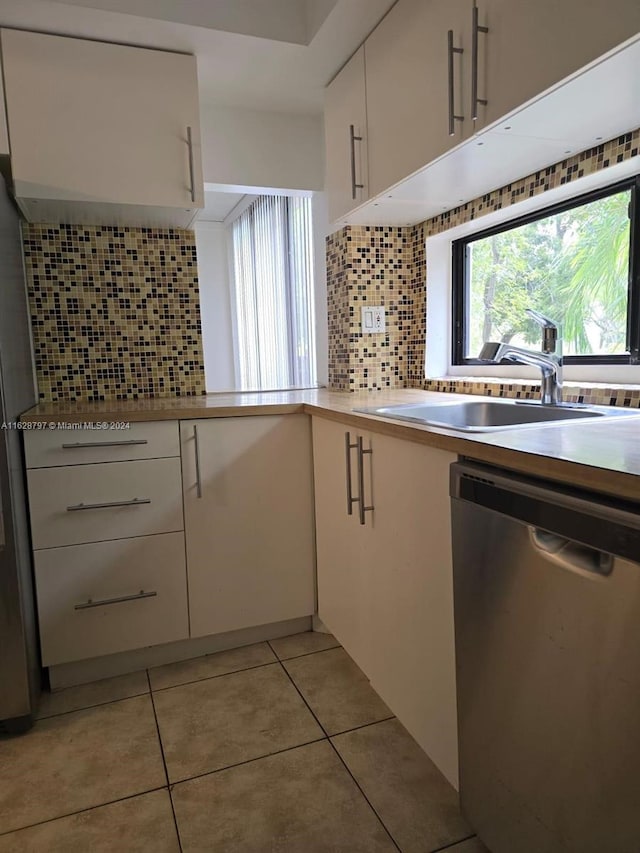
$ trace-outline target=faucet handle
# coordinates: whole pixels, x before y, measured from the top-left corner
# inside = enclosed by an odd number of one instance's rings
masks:
[[[534,309],[528,308],[525,312],[543,329],[543,341],[542,350],[546,353],[554,353],[556,350],[556,345],[558,338],[558,324],[549,318]]]

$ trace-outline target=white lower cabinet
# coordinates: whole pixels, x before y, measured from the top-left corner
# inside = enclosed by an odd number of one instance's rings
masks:
[[[34,555],[42,660],[46,666],[99,656],[187,638],[189,634],[184,546],[184,535],[181,532],[40,550]]]
[[[319,616],[363,670],[378,693],[449,780],[457,787],[457,750],[452,566],[449,497],[449,466],[457,457],[450,453],[314,417],[313,434],[316,499],[316,525]],[[361,437],[363,450],[372,450],[361,457],[357,446],[346,452],[346,434],[355,445]],[[347,514],[348,469],[354,499],[352,516]],[[361,520],[359,502],[362,485],[364,507],[374,506]]]
[[[189,638],[189,628],[178,422],[170,421],[159,423],[140,423],[125,431],[88,429],[28,431],[24,437],[42,661],[45,666],[64,664]]]
[[[314,578],[313,491],[310,424],[308,416],[294,414],[202,419],[180,422],[191,637],[198,637],[312,615],[315,609]]]
[[[178,444],[178,423],[136,425],[131,435],[103,437],[77,430],[72,436],[33,431],[25,436],[35,571],[43,664],[53,666],[195,637],[200,637],[310,616],[315,612],[315,558],[311,427],[308,415],[209,418],[180,422]],[[164,458],[146,458],[152,445]]]
[[[370,676],[372,685],[448,779],[457,787],[458,773],[455,658],[449,479],[449,466],[458,459],[456,455],[409,441],[372,434],[372,470],[375,510],[372,514],[373,565],[373,621],[376,636],[374,661]]]
[[[372,541],[369,527],[359,524],[359,506],[353,499],[358,493],[358,469],[356,444],[358,435],[368,444],[368,434],[329,420],[313,418],[313,435],[318,599],[318,616],[340,641],[361,669],[368,674],[372,669],[375,652],[372,641],[374,633],[371,578],[370,571]],[[371,486],[368,475],[364,486]],[[369,475],[370,468],[362,472]]]

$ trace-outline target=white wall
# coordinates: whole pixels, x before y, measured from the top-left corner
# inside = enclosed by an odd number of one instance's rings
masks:
[[[201,105],[201,130],[204,183],[247,186],[268,189],[311,190],[322,191],[324,180],[324,142],[322,117],[261,111],[229,107]]]
[[[313,191],[317,356],[318,382],[326,384],[328,352],[326,293],[325,235],[328,221],[324,192],[324,134],[322,117],[272,112],[202,104],[201,109],[201,130],[204,183],[223,189],[255,193],[279,191]],[[198,260],[202,316],[207,318],[206,333],[203,338],[207,392],[235,389],[235,372],[233,342],[233,315],[231,306],[226,229],[222,223],[200,221],[195,225]]]
[[[231,390],[235,388],[235,380],[232,319],[226,229],[223,223],[202,221],[196,223],[195,227],[200,295],[201,316],[206,329],[203,338],[206,388],[207,392]]]

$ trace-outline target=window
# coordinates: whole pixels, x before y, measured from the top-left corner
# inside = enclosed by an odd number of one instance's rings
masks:
[[[316,384],[313,285],[313,256],[311,214],[311,199],[305,197],[261,196],[233,222],[232,229],[237,357],[240,389],[245,390],[260,390],[312,386]]]
[[[565,363],[574,364],[639,364],[640,334],[640,178],[635,178],[453,242],[453,364],[479,364],[478,354],[486,341],[500,341],[537,349],[540,345],[540,328],[524,313],[530,306],[560,323]]]

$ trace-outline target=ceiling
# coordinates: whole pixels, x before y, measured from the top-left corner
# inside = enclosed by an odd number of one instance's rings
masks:
[[[199,212],[197,217],[198,221],[203,221],[222,222],[245,197],[245,194],[239,193],[212,191],[205,190],[205,204],[204,209]]]
[[[254,0],[190,0],[178,3],[173,0],[57,0],[65,4],[116,12],[228,32],[300,44],[309,44],[338,0]]]
[[[394,0],[64,0],[0,0],[0,25],[192,53],[197,56],[201,103],[304,114],[316,114],[322,111],[324,88],[393,4]]]

